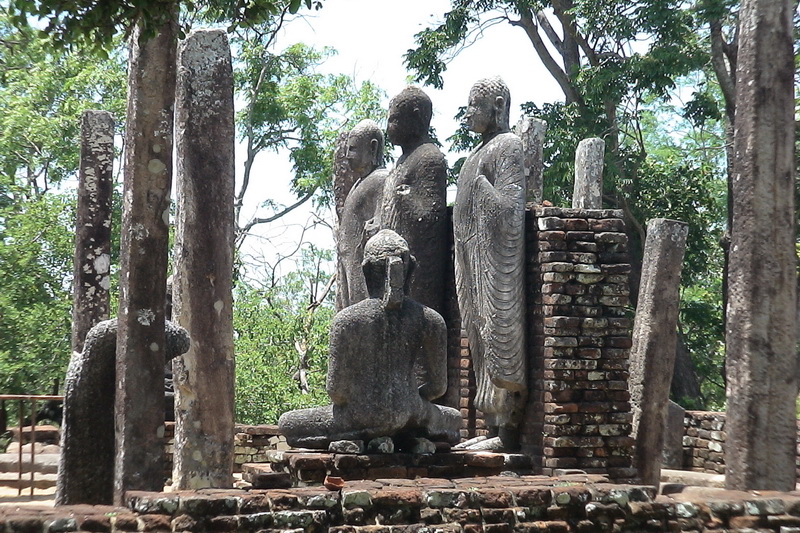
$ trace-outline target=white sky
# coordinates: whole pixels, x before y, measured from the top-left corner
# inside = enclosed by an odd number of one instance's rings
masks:
[[[324,73],[347,74],[359,82],[370,80],[385,91],[388,96],[383,108],[388,108],[388,99],[402,90],[411,80],[403,62],[403,55],[414,46],[414,34],[440,20],[451,4],[447,0],[324,0],[322,9],[316,12],[302,11],[303,17],[289,23],[277,40],[277,48],[282,49],[300,41],[317,48],[330,46],[339,53],[325,62],[318,71]],[[453,118],[459,107],[465,105],[470,86],[479,79],[499,74],[511,90],[511,124],[519,119],[519,103],[531,101],[541,104],[563,99],[556,84],[543,68],[522,29],[503,23],[489,28],[481,38],[454,58],[443,75],[444,90],[422,87],[432,99],[434,110],[433,124],[451,164],[463,154],[448,154],[446,140],[459,126]],[[249,202],[243,211],[243,215],[251,215],[267,197],[285,205],[293,203],[294,197],[289,190],[291,168],[286,155],[262,155],[253,174],[256,185],[248,192]],[[303,226],[313,219],[309,209],[300,208],[294,213],[259,230],[261,237],[249,236],[246,253],[262,256],[271,262],[276,253],[285,254],[295,247]],[[320,226],[316,230],[306,231],[304,236],[319,246],[334,248],[333,236],[328,228]],[[333,215],[326,212],[326,218],[332,225]]]

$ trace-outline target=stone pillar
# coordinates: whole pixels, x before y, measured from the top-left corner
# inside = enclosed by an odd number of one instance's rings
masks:
[[[172,363],[175,391],[176,421],[173,481],[177,489],[195,489],[207,487],[231,487],[234,455],[234,362],[232,308],[232,281],[234,238],[234,124],[233,79],[230,49],[226,33],[221,30],[201,30],[191,34],[180,46],[176,100],[177,212],[173,298],[174,320],[188,331],[192,341],[190,350]]]
[[[545,121],[531,117],[521,117],[513,131],[521,138],[523,145],[525,171],[527,188],[526,201],[538,205],[542,203],[543,197],[543,147],[547,126]]]
[[[633,412],[633,435],[636,439],[634,464],[643,483],[657,486],[660,480],[661,458],[664,442],[667,408],[674,365],[680,295],[680,277],[689,225],[679,221],[664,219],[653,219],[648,222],[639,295],[635,318],[632,349],[630,359],[630,388]]]
[[[143,42],[139,41],[140,27],[134,30],[130,44],[123,214],[121,237],[121,261],[116,372],[117,379],[115,421],[117,444],[115,463],[114,499],[116,504],[122,504],[125,490],[162,490],[164,482],[163,449],[164,421],[165,310],[170,195],[172,172],[172,143],[177,23],[164,25],[156,36]]]
[[[792,23],[793,3],[788,0],[745,0],[741,6],[736,92],[735,154],[732,193],[733,198],[726,333],[727,359],[727,439],[725,447],[726,488],[738,490],[793,490],[795,486],[797,368],[795,209],[795,136],[794,65]]]
[[[662,449],[662,467],[672,469],[683,469],[683,446],[684,424],[686,413],[682,407],[674,402],[668,400],[665,428],[664,445]]]
[[[533,333],[530,344],[532,385],[522,427],[522,450],[536,452],[541,445],[541,472],[549,476],[561,469],[580,469],[590,473],[604,474],[615,480],[633,480],[636,471],[631,468],[633,441],[630,435],[632,417],[627,383],[631,320],[625,316],[629,298],[629,262],[625,229],[621,211],[536,207],[533,230],[536,234],[527,260],[536,264],[529,269],[530,282],[541,288],[530,308]]]
[[[105,111],[88,110],[83,113],[81,121],[81,147],[74,261],[71,346],[73,354],[82,352],[86,334],[96,323],[109,318],[109,308],[111,221],[113,181],[112,170],[114,155],[114,121],[112,115]]]
[[[581,141],[578,146],[575,158],[575,176],[572,208],[597,209],[602,209],[602,191],[605,142],[599,138],[589,138]]]

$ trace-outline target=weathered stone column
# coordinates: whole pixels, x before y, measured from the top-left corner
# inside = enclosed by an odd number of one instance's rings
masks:
[[[114,136],[114,119],[108,111],[87,110],[83,113],[81,121],[81,147],[74,261],[71,346],[73,354],[82,352],[86,334],[96,323],[109,318],[110,255],[113,178],[112,173],[114,154],[113,140]]]
[[[527,186],[526,201],[538,205],[542,203],[543,197],[543,147],[547,126],[545,121],[531,117],[521,117],[513,131],[520,137],[523,143],[524,165]]]
[[[139,27],[131,37],[128,81],[129,93],[126,133],[123,216],[121,238],[121,261],[116,372],[117,378],[115,421],[117,444],[115,464],[114,499],[120,505],[126,490],[162,490],[164,481],[163,441],[164,427],[165,302],[168,246],[168,232],[172,162],[173,109],[175,90],[175,67],[177,24],[166,24],[157,36],[139,43]]]
[[[575,176],[572,208],[597,209],[602,209],[602,191],[605,142],[599,138],[589,138],[581,141],[576,151],[575,162]]]
[[[231,487],[234,456],[234,364],[232,298],[232,281],[234,238],[234,124],[233,79],[230,48],[223,30],[203,30],[192,33],[182,44],[179,51],[176,102],[177,196],[178,200],[173,291],[173,311],[176,322],[188,330],[192,341],[191,349],[172,363],[175,389],[176,421],[173,482],[177,488]]]
[[[741,10],[736,92],[736,116],[734,140],[733,215],[731,234],[726,342],[727,348],[727,439],[725,448],[726,488],[793,491],[795,485],[795,470],[797,374],[795,216],[794,141],[794,65],[792,25],[793,3],[788,0],[744,0]]]
[[[633,416],[633,435],[636,439],[634,464],[643,483],[657,486],[659,482],[668,402],[676,352],[677,326],[679,303],[680,277],[689,225],[679,221],[664,219],[653,219],[648,222],[639,295],[634,324],[633,341],[630,359],[630,387]]]

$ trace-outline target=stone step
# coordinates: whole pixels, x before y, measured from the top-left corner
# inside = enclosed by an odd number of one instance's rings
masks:
[[[46,474],[56,474],[58,470],[59,454],[49,453],[43,453],[35,455],[34,471]],[[0,473],[6,472],[9,473],[16,473],[18,469],[18,453],[2,453],[0,456]],[[30,472],[30,454],[23,454],[23,472]]]
[[[266,463],[246,463],[242,465],[242,479],[251,484],[252,488],[259,489],[268,489],[291,488],[292,484],[291,475],[287,472],[273,472],[270,465]]]
[[[35,440],[38,442],[50,444],[58,444],[60,440],[60,432],[59,428],[51,425],[37,425],[35,428]],[[27,443],[31,441],[32,431],[31,426],[24,426],[20,436],[20,429],[18,426],[8,428],[8,430],[12,432],[12,441]]]
[[[35,450],[37,455],[43,453],[52,453],[56,454],[60,453],[60,446],[57,444],[48,444],[39,442],[35,442]],[[4,453],[18,453],[20,445],[15,441],[9,444]],[[22,446],[23,454],[30,455],[31,447],[31,443],[27,443]]]
[[[7,487],[16,489],[21,488],[25,489],[31,486],[30,474],[26,473],[20,481],[16,473],[4,472],[0,472],[0,487]],[[46,489],[56,486],[57,478],[57,474],[50,473],[42,474],[37,472],[34,476],[34,487],[37,489]]]

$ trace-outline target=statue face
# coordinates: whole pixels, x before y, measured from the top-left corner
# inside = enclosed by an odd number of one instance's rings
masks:
[[[350,135],[348,139],[346,154],[346,158],[351,169],[356,176],[363,177],[369,174],[375,167],[375,158],[373,143],[377,146],[377,141],[371,138],[367,135]]]
[[[420,131],[421,125],[418,110],[414,108],[412,102],[399,102],[393,101],[390,105],[388,118],[387,133],[388,139],[392,144],[401,146],[415,142],[422,136]]]
[[[496,118],[494,106],[494,102],[490,98],[474,94],[470,94],[467,110],[464,116],[464,122],[468,129],[477,133],[485,133],[490,131],[496,127]]]

